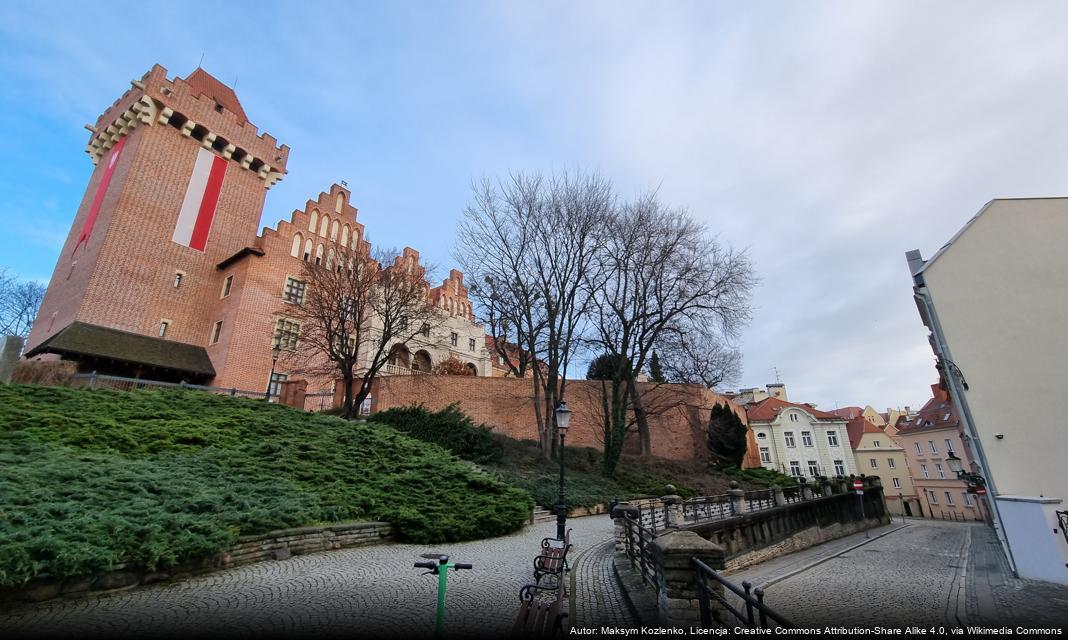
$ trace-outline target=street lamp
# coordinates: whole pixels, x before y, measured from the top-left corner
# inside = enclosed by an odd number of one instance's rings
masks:
[[[265,396],[265,400],[269,402],[271,397],[271,387],[274,381],[275,367],[281,351],[280,338],[276,338],[272,351],[272,366]]]
[[[964,480],[968,485],[969,489],[969,493],[975,493],[981,496],[986,494],[986,482],[984,477],[980,474],[964,471],[963,466],[963,461],[956,456],[954,452],[950,451],[946,461],[949,466],[950,470],[954,472],[958,479]]]
[[[961,477],[963,469],[963,463],[961,459],[955,456],[955,453],[951,451],[946,459],[946,461],[952,471],[959,477]]]
[[[569,427],[571,412],[564,401],[561,401],[555,412],[557,429],[560,437],[560,445],[558,454],[560,467],[559,476],[559,495],[557,507],[557,539],[564,540],[565,536],[566,514],[564,487],[564,445],[566,433]]]

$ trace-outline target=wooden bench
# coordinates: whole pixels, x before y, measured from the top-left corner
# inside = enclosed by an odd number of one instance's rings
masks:
[[[555,587],[542,587],[538,585],[526,585],[520,592],[521,606],[511,633],[511,637],[562,637],[567,635],[570,627],[566,610],[566,589],[561,575]],[[539,591],[555,591],[555,599],[539,599],[537,596]]]
[[[567,562],[567,555],[571,547],[570,538],[571,529],[565,533],[564,539],[548,538],[543,539],[541,544],[542,548],[541,554],[534,559],[534,574],[535,582],[540,584],[542,577],[549,575],[561,576],[569,570]]]

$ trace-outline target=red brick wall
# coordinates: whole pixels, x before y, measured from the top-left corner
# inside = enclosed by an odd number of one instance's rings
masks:
[[[372,392],[374,411],[423,403],[429,410],[439,410],[454,403],[475,421],[489,425],[496,431],[517,439],[537,439],[531,379],[420,375],[382,377],[376,380]],[[701,459],[707,455],[706,436],[707,423],[712,406],[717,403],[728,403],[745,422],[745,413],[724,397],[697,385],[642,385],[644,403],[651,413],[650,422],[651,452],[653,456],[677,460]],[[566,400],[573,414],[567,440],[569,444],[603,449],[603,414],[600,382],[568,381]],[[637,442],[636,434],[630,434],[625,450],[636,451]]]

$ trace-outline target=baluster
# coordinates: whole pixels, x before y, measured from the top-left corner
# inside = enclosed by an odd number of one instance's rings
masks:
[[[752,598],[750,594],[752,585],[749,581],[743,581],[742,585],[745,593],[744,599],[746,606],[747,624],[748,628],[754,628],[754,615],[753,611]]]
[[[767,616],[763,607],[764,606],[759,607],[760,613],[760,618],[761,628],[765,629],[769,627],[768,626]],[[758,603],[763,606],[764,594],[764,590],[759,587],[754,592],[757,598]]]

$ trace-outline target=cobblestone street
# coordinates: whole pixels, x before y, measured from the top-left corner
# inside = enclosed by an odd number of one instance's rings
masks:
[[[407,544],[393,544],[298,556],[284,561],[261,563],[178,582],[90,598],[57,600],[0,611],[0,636],[48,635],[109,637],[153,635],[198,636],[221,630],[227,635],[250,637],[288,634],[327,637],[432,635],[435,611],[436,580],[411,566],[423,552],[447,553],[456,561],[474,563],[474,570],[450,573],[446,625],[450,634],[497,636],[509,633],[519,606],[518,589],[532,581],[533,560],[544,537],[555,535],[555,523],[540,523],[508,536],[487,540],[427,547]],[[612,524],[606,515],[571,519],[573,600],[579,621],[627,623],[625,608],[611,575],[610,547],[602,543],[612,536]],[[604,605],[603,613],[594,613],[594,608]]]

